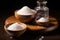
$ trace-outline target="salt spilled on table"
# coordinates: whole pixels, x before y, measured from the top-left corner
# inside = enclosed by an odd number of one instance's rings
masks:
[[[18,9],[17,14],[22,15],[33,15],[34,14],[32,10],[27,6],[22,7],[19,11]]]
[[[47,19],[43,17],[41,17],[41,18],[36,21],[39,22],[48,22],[48,19]]]
[[[17,31],[22,30],[26,28],[26,25],[22,23],[21,24],[17,23],[14,23],[7,28],[7,29],[11,31]]]

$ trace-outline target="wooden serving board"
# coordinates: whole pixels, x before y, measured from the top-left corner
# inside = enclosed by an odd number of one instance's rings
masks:
[[[49,28],[42,26],[36,25],[32,25],[26,24],[28,29],[33,31],[38,30],[46,29],[44,30],[47,31],[51,31],[57,28],[58,28],[58,21],[53,17],[51,17],[48,19],[52,21],[50,23],[54,24],[54,26],[48,27]],[[11,16],[7,18],[5,22],[5,25],[12,23],[17,22],[21,23],[22,22],[18,20],[14,17],[16,16]]]

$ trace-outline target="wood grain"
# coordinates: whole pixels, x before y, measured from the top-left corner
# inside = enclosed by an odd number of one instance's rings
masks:
[[[58,23],[57,19],[53,18],[55,17],[51,17],[49,18],[50,22],[51,23],[55,25],[48,28],[43,26],[36,25],[32,25],[26,24],[28,29],[31,30],[40,30],[45,29],[45,31],[50,31],[56,29],[58,27]],[[7,18],[5,22],[5,25],[12,23],[17,22],[21,23],[22,22],[18,20],[13,16],[11,16]],[[50,28],[51,28],[51,30],[47,30]]]

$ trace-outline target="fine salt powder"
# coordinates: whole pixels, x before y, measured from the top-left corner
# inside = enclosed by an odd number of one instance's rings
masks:
[[[27,27],[26,26],[26,25],[22,23],[21,24],[17,23],[14,23],[7,28],[7,29],[13,31],[17,31],[22,30]]]

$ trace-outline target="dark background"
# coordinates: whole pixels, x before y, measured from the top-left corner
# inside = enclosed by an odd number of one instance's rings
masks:
[[[0,11],[3,12],[4,11],[5,13],[6,9],[8,11],[13,11],[17,9],[19,9],[24,6],[26,5],[30,7],[30,8],[34,8],[36,5],[36,1],[38,0],[0,0]],[[48,1],[47,6],[48,7],[50,8],[48,9],[59,10],[60,10],[60,4],[59,6],[60,2],[59,0],[46,0]],[[7,14],[8,14],[8,13],[7,12]],[[10,12],[10,14],[11,14],[11,13]]]
[[[4,24],[6,18],[12,15],[14,15],[14,11],[18,9],[19,9],[24,6],[28,6],[33,9],[36,7],[37,3],[35,2],[38,0],[0,0],[0,23],[1,27],[3,23]],[[48,7],[50,11],[49,12],[50,15],[56,18],[57,18],[57,19],[60,23],[60,17],[59,19],[60,15],[60,4],[59,6],[60,2],[59,0],[47,0],[47,2],[48,2],[46,6]],[[58,29],[60,29],[59,27]]]
[[[9,15],[7,14],[12,15],[15,10],[19,9],[24,6],[26,5],[33,9],[35,6],[36,8],[36,1],[38,0],[0,0],[0,13],[1,11],[0,16],[4,15],[5,16]],[[46,0],[48,1],[47,6],[48,7],[50,7],[48,8],[52,10],[56,10],[60,11],[60,4],[59,6],[60,2],[59,0]],[[55,14],[54,12],[53,14]],[[11,12],[13,13],[10,13]]]

